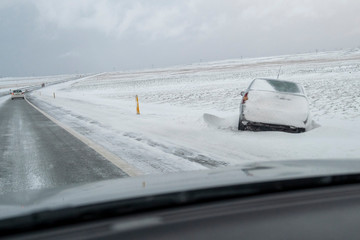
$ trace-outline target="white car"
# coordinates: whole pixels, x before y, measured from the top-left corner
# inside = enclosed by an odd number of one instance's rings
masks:
[[[23,91],[19,89],[17,90],[13,90],[11,96],[12,101],[13,99],[20,98],[24,99],[24,95],[25,96]]]
[[[271,79],[254,79],[246,90],[241,93],[242,99],[240,106],[240,113],[238,129],[241,130],[259,131],[268,130],[276,130],[290,132],[304,132],[309,121],[309,104],[304,90],[302,86],[294,82]]]

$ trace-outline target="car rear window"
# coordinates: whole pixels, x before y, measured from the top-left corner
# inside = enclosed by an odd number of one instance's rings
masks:
[[[252,84],[250,88],[250,89],[255,90],[269,91],[273,91],[291,93],[303,93],[302,89],[295,83],[277,80],[261,79],[256,79]]]

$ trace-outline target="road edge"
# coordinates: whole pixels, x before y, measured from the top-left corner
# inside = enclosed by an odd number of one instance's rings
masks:
[[[94,142],[88,138],[69,127],[43,111],[36,106],[28,100],[25,95],[25,99],[27,103],[46,117],[50,120],[82,142],[94,150],[123,171],[127,174],[132,177],[134,176],[145,175],[141,171],[120,158],[114,154],[105,149],[105,148]]]

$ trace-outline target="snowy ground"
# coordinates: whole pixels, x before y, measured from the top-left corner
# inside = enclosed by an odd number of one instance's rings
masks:
[[[37,90],[28,95],[29,99],[48,113],[77,131],[100,144],[146,174],[204,169],[250,162],[270,160],[360,158],[360,49],[341,51],[262,58],[231,60],[133,72],[119,72],[105,73],[51,86]],[[280,79],[293,81],[303,84],[309,97],[314,122],[313,129],[302,134],[292,134],[280,132],[240,132],[236,130],[241,91],[256,77],[276,78],[281,65]],[[136,115],[135,94],[139,96],[141,115]]]
[[[44,83],[45,85],[49,84],[53,84],[59,82],[66,81],[70,79],[79,78],[82,76],[80,75],[58,75],[54,76],[32,77],[8,77],[0,78],[0,96],[6,95],[9,94],[10,90],[20,89],[24,90],[27,89],[31,89],[35,87],[39,87]]]

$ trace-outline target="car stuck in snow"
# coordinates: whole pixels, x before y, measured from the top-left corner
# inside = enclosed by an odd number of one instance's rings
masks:
[[[296,83],[288,81],[269,79],[254,79],[246,90],[241,93],[242,97],[240,105],[240,114],[238,128],[239,130],[262,131],[282,131],[298,133],[305,131],[309,121],[309,107],[308,100],[303,87]]]

